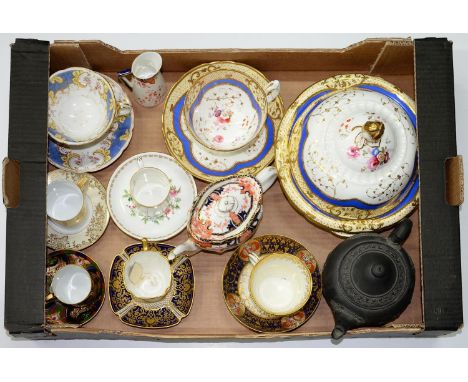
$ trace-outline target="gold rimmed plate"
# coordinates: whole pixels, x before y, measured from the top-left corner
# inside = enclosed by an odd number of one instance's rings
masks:
[[[350,234],[368,231],[381,230],[391,226],[412,212],[418,206],[419,192],[419,179],[416,165],[405,187],[400,191],[398,195],[387,202],[372,206],[365,206],[355,205],[359,200],[346,201],[334,200],[323,195],[311,181],[300,167],[301,144],[304,144],[304,118],[312,112],[314,108],[326,99],[331,96],[350,89],[361,89],[380,94],[391,102],[395,102],[404,112],[408,122],[416,130],[416,118],[413,101],[393,85],[380,78],[358,74],[348,74],[335,76],[316,83],[304,91],[289,108],[284,117],[277,135],[276,152],[276,164],[281,185],[286,197],[296,210],[310,221],[319,226],[340,236]]]
[[[274,157],[274,146],[275,134],[283,116],[283,103],[281,97],[277,97],[269,106],[267,119],[264,127],[253,141],[245,147],[234,151],[222,152],[209,149],[200,144],[190,132],[186,125],[183,115],[183,109],[185,94],[196,81],[208,73],[218,70],[234,70],[242,73],[252,78],[262,86],[267,86],[269,81],[263,74],[251,66],[231,61],[219,61],[200,65],[185,73],[179,81],[175,83],[167,95],[163,115],[163,132],[167,148],[172,156],[177,159],[182,166],[196,178],[209,182],[213,182],[232,175],[254,175],[273,161]]]
[[[58,169],[48,173],[48,183],[58,180],[67,180],[75,183],[85,176],[87,180],[84,191],[85,199],[86,213],[81,223],[75,227],[66,227],[59,226],[48,218],[48,225],[47,246],[53,250],[67,249],[80,250],[88,247],[96,242],[104,233],[109,221],[110,217],[106,202],[106,191],[104,187],[97,178],[90,174],[84,173],[80,174],[75,172]]]
[[[276,333],[294,330],[310,319],[315,312],[319,304],[322,292],[320,271],[316,259],[304,246],[294,240],[284,236],[276,235],[265,235],[250,240],[238,248],[228,261],[223,274],[223,293],[226,306],[234,318],[243,325],[254,331]],[[274,253],[287,253],[295,256],[305,263],[311,274],[312,280],[312,290],[309,298],[303,307],[298,311],[286,316],[277,316],[266,312],[256,305],[249,291],[249,281],[253,266],[249,259],[248,254],[253,252],[260,257]]]
[[[173,279],[168,293],[161,299],[155,302],[147,302],[134,298],[126,288],[124,282],[124,271],[126,261],[135,253],[143,250],[143,244],[134,244],[127,247],[120,254],[115,257],[110,270],[109,283],[109,293],[111,309],[125,325],[149,329],[165,328],[177,325],[190,313],[193,301],[195,283],[193,269],[189,258],[183,256],[177,259],[171,265]],[[166,257],[174,247],[166,244],[148,242],[148,250],[157,251]]]

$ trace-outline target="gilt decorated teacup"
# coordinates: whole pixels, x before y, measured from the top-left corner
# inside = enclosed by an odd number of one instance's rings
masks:
[[[160,209],[164,207],[169,196],[171,184],[170,180],[166,173],[160,169],[155,167],[145,167],[142,159],[140,156],[137,160],[139,168],[130,179],[130,194],[137,205],[151,209]]]
[[[254,266],[251,273],[249,281],[249,292],[256,305],[265,311],[271,314],[281,316],[288,315],[298,311],[303,307],[308,300],[312,291],[312,278],[309,270],[304,262],[296,256],[286,253],[274,253],[260,257],[253,253],[249,253],[249,259]]]
[[[89,69],[77,67],[72,67],[52,74],[49,79],[49,86],[48,133],[51,138],[60,143],[72,146],[82,145],[93,142],[104,136],[120,116],[128,114],[132,107],[127,103],[117,101],[111,86],[103,76]]]
[[[280,85],[279,81],[272,81],[264,88],[250,77],[240,72],[232,70],[217,70],[202,77],[194,84],[186,94],[183,108],[185,121],[193,137],[207,148],[218,151],[231,151],[240,149],[253,141],[262,129],[266,120],[268,112],[268,105],[279,95]]]
[[[83,302],[90,295],[92,287],[92,281],[89,272],[81,266],[73,264],[68,264],[61,268],[54,274],[50,287],[50,294],[46,297],[46,301],[55,298],[65,304],[72,305],[76,305]]]
[[[58,225],[64,227],[72,227],[81,223],[86,214],[86,207],[84,190],[87,183],[87,177],[83,177],[75,184],[74,182],[67,180],[59,180],[53,181],[47,185],[47,201],[46,205],[48,218]]]
[[[143,239],[143,250],[135,253],[126,261],[125,265],[123,278],[126,289],[136,298],[145,301],[150,302],[159,300],[167,294],[170,288],[172,280],[172,273],[169,261],[162,253],[155,250],[149,250],[147,241]]]

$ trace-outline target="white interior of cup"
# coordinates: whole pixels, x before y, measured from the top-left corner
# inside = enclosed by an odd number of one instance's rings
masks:
[[[277,315],[285,315],[293,313],[302,308],[310,296],[312,288],[312,279],[309,271],[302,261],[293,255],[281,253],[263,256],[252,271],[249,284],[250,292],[255,302],[259,307],[268,312]]]
[[[150,299],[164,296],[170,287],[172,276],[170,265],[166,257],[159,252],[153,251],[141,251],[132,255],[126,263],[124,273],[124,282],[128,291],[138,298],[145,299]]]
[[[162,64],[162,58],[158,53],[154,52],[144,52],[137,57],[134,61],[131,68],[132,74],[136,77],[140,79],[147,79],[152,77],[158,73],[161,68]]]
[[[151,167],[145,167],[138,170],[132,177],[130,183],[130,192],[135,201],[142,206],[151,207],[156,207],[163,203],[169,195],[170,187],[170,181],[168,177],[164,172],[157,168]]]
[[[47,212],[48,216],[58,221],[67,221],[76,217],[80,212],[83,206],[84,200],[83,194],[79,187],[72,182],[63,180],[58,180],[48,184],[47,189]]]
[[[90,275],[87,270],[77,265],[69,264],[58,270],[54,276],[51,285],[51,290],[58,300],[67,304],[78,304],[86,299],[91,291],[92,284]]]

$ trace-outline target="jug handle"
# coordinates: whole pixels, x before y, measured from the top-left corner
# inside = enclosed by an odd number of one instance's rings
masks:
[[[118,79],[125,83],[129,88],[129,89],[133,90],[133,86],[131,82],[127,77],[131,75],[131,69],[126,69],[119,72],[118,73]]]
[[[183,255],[193,255],[201,251],[201,248],[196,245],[192,240],[189,239],[183,243],[178,245],[170,252],[168,256],[168,260],[171,261],[175,259],[177,257]]]
[[[268,166],[258,173],[256,176],[257,181],[259,182],[262,188],[262,191],[265,192],[272,186],[275,181],[277,177],[277,171],[275,167],[273,166]]]

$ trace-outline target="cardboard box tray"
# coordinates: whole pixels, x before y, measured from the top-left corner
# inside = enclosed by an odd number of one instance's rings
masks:
[[[422,332],[432,334],[457,330],[462,323],[458,206],[460,199],[460,177],[458,161],[450,161],[445,175],[445,159],[456,156],[456,147],[453,100],[453,76],[451,64],[451,45],[446,39],[403,40],[365,40],[343,50],[194,50],[162,51],[164,76],[169,88],[186,71],[199,64],[219,60],[231,60],[246,63],[260,70],[270,79],[280,79],[282,87],[281,93],[286,109],[302,91],[316,81],[339,73],[361,73],[380,76],[394,84],[417,101],[421,192],[421,207],[412,214],[414,228],[405,246],[416,267],[416,285],[411,304],[397,320],[383,328],[365,328],[351,331],[350,335],[408,335]],[[9,157],[4,164],[4,201],[9,207],[7,215],[7,257],[5,327],[11,334],[36,338],[170,338],[178,339],[209,338],[239,339],[328,336],[334,324],[333,316],[324,299],[311,319],[295,331],[282,334],[261,334],[253,332],[239,324],[230,314],[224,304],[221,281],[223,270],[232,252],[219,256],[208,253],[201,253],[191,258],[196,278],[194,303],[190,315],[175,327],[164,329],[140,329],[124,325],[111,311],[108,295],[99,315],[82,327],[75,329],[60,329],[44,324],[44,285],[46,221],[45,202],[46,175],[53,167],[47,164],[47,82],[49,73],[72,66],[84,66],[116,78],[116,72],[129,67],[139,52],[123,52],[97,41],[64,41],[51,44],[30,40],[18,40],[12,47],[12,61],[10,103]],[[309,223],[293,209],[284,196],[278,181],[264,196],[264,217],[256,234],[279,234],[291,237],[305,245],[314,255],[322,268],[328,253],[342,240]],[[94,174],[106,187],[114,170],[126,159],[138,153],[150,151],[167,152],[161,129],[162,104],[155,108],[144,108],[136,102],[128,89],[124,87],[133,102],[135,114],[135,126],[131,143],[122,156],[110,166]],[[126,246],[137,241],[122,232],[111,220],[105,233],[99,241],[83,251],[99,264],[107,283],[112,260]],[[187,239],[184,231],[165,243],[176,245]],[[197,180],[198,191],[207,184]],[[22,279],[27,287],[17,288]]]

